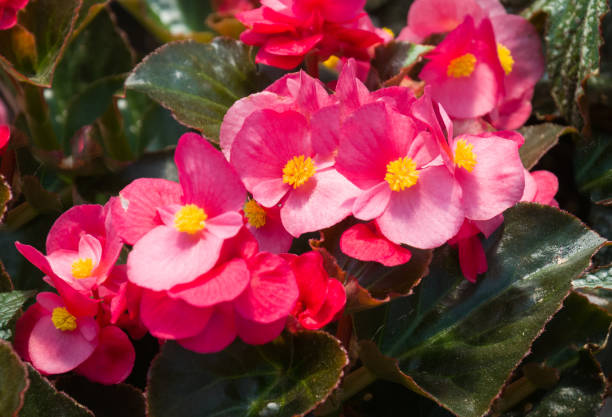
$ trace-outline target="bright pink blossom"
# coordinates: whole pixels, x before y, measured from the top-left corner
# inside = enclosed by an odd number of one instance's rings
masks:
[[[343,284],[336,279],[329,276],[323,265],[323,258],[319,252],[311,251],[299,256],[287,256],[291,261],[291,267],[295,275],[299,289],[299,299],[292,313],[300,327],[311,330],[320,329],[336,318],[344,308],[346,301],[346,295]]]
[[[367,223],[360,223],[353,226],[346,230],[342,235],[340,241],[340,247],[343,253],[353,258],[363,261],[371,261],[378,262],[385,266],[391,267],[403,264],[409,261],[411,257],[410,250],[394,243],[384,237],[375,221]]]
[[[270,208],[266,208],[257,203],[254,199],[250,199],[245,204],[243,209],[246,219],[246,227],[253,235],[257,240],[261,251],[278,254],[288,252],[293,241],[293,237],[287,232],[282,223],[280,215],[280,208],[276,206]]]
[[[437,145],[429,132],[417,130],[417,121],[397,112],[383,102],[374,102],[363,106],[356,111],[343,123],[336,165],[339,172],[360,188],[361,192],[353,206],[353,216],[363,220],[376,219],[382,233],[388,239],[397,244],[403,243],[420,248],[434,248],[445,242],[457,232],[463,220],[463,211],[461,207],[461,190],[453,176],[445,166],[431,164],[435,157],[430,150]]]
[[[278,112],[265,109],[253,113],[246,119],[232,146],[230,160],[255,200],[266,208],[281,203],[280,215],[283,225],[288,232],[296,237],[304,233],[324,229],[337,223],[349,215],[357,189],[334,169],[333,151],[336,147],[335,139],[326,129],[322,131],[314,128],[310,129],[307,119],[300,113],[293,111]]]
[[[368,59],[367,48],[382,41],[373,29],[368,17],[363,10],[365,0],[336,1],[332,0],[262,0],[262,7],[241,13],[236,16],[248,29],[241,34],[241,40],[247,44],[260,46],[255,62],[274,66],[285,69],[292,69],[302,62],[306,54],[314,52],[318,55],[318,59],[326,60],[331,54],[353,56]]]
[[[175,160],[179,174],[180,186],[164,180],[146,179],[135,181],[119,193],[119,199],[113,205],[113,216],[116,220],[119,233],[127,242],[135,242],[127,263],[129,280],[136,285],[156,291],[166,290],[176,285],[190,282],[211,269],[217,262],[224,240],[235,236],[243,225],[242,217],[239,212],[245,200],[245,190],[240,180],[221,153],[216,150],[201,136],[189,132],[180,138],[175,155]]]
[[[449,34],[433,51],[425,56],[430,60],[423,68],[420,74],[420,78],[430,85],[433,99],[440,103],[451,116],[457,118],[469,118],[482,116],[491,111],[496,105],[503,91],[503,83],[504,71],[500,63],[491,21],[485,17],[477,27],[472,16],[467,16],[462,24]]]
[[[17,24],[17,12],[27,6],[29,0],[0,0],[0,30],[9,29]]]
[[[0,157],[2,156],[8,144],[10,137],[11,134],[9,126],[5,125],[0,125]]]

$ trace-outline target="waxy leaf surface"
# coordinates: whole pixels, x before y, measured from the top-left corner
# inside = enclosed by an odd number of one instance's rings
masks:
[[[26,368],[12,348],[9,343],[0,340],[0,415],[10,417],[15,416],[22,405],[23,401],[23,395],[28,385],[26,376],[27,374]]]
[[[549,319],[558,309],[571,288],[571,282],[589,266],[591,256],[605,240],[588,229],[574,217],[551,207],[523,203],[506,211],[503,232],[494,234],[490,240],[487,255],[489,270],[476,284],[470,284],[461,274],[455,252],[447,246],[436,251],[428,275],[415,290],[413,295],[395,300],[375,310],[357,314],[356,321],[359,335],[375,341],[383,354],[396,360],[402,373],[393,378],[423,393],[461,417],[481,416],[486,411],[510,374],[528,351],[531,344]],[[370,362],[370,370],[375,373],[382,358]]]
[[[177,120],[185,125],[199,130],[212,140],[218,139],[219,129],[225,112],[237,100],[256,91],[256,70],[251,48],[237,41],[224,38],[217,38],[209,44],[203,44],[192,41],[182,41],[166,44],[148,56],[142,63],[138,65],[125,82],[127,88],[142,92],[172,111]]]
[[[565,134],[577,132],[573,128],[551,123],[545,123],[537,125],[526,126],[518,130],[525,137],[525,142],[519,150],[520,157],[526,169],[530,170],[535,166],[542,156],[558,143],[559,137]]]
[[[286,417],[304,414],[324,400],[337,385],[348,360],[346,354],[336,339],[324,332],[302,332],[294,335],[284,334],[272,342],[261,346],[251,346],[238,341],[219,353],[202,355],[184,349],[172,342],[167,342],[150,369],[147,392],[149,417],[171,416],[176,417],[217,416],[265,416]]]
[[[23,305],[34,293],[31,291],[13,291],[9,292],[4,292],[0,293],[0,339],[8,340],[12,336],[13,332],[11,324],[13,320]]]

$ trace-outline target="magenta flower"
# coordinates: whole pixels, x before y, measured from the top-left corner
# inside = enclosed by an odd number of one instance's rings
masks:
[[[253,235],[257,240],[261,251],[278,254],[288,252],[293,241],[293,237],[287,232],[282,223],[280,215],[280,208],[276,207],[266,208],[262,206],[253,199],[249,199],[244,205],[243,210],[246,220],[246,227]]]
[[[375,221],[367,223],[360,223],[353,226],[346,230],[342,235],[340,241],[340,247],[343,253],[353,258],[367,262],[371,261],[378,262],[385,266],[391,267],[403,264],[409,261],[411,257],[410,250],[392,242],[383,235]]]
[[[10,127],[6,125],[0,125],[0,157],[1,157],[5,150],[8,144],[10,137],[11,133],[10,131]]]
[[[26,6],[30,0],[0,0],[0,30],[4,30],[9,29],[17,24],[17,15],[18,11],[26,7]]]
[[[433,165],[430,142],[437,146],[431,135],[425,131],[418,131],[416,121],[395,111],[383,102],[374,102],[361,107],[343,124],[336,164],[338,171],[362,190],[353,206],[353,216],[363,220],[376,219],[382,233],[388,239],[397,244],[403,243],[420,248],[433,248],[441,245],[457,232],[463,220],[463,211],[461,207],[461,189],[449,171],[444,165]]]
[[[315,50],[321,60],[325,60],[331,55],[355,55],[364,59],[368,58],[366,48],[383,41],[367,23],[369,19],[363,10],[365,0],[336,1],[332,0],[264,0],[260,8],[239,13],[237,17],[248,29],[241,34],[241,40],[247,44],[261,46],[256,57],[256,62],[274,66],[285,69],[292,69],[302,62],[306,54]]]
[[[503,91],[503,83],[504,71],[498,57],[497,47],[491,21],[485,17],[478,26],[474,26],[474,20],[471,16],[467,16],[462,24],[449,34],[433,51],[426,55],[429,60],[420,73],[420,77],[431,86],[431,92],[433,99],[440,103],[451,116],[457,118],[471,118],[485,115],[495,107]]]
[[[180,187],[164,180],[144,179],[135,181],[120,192],[119,201],[113,204],[113,213],[119,233],[127,242],[134,242],[134,246],[128,258],[128,278],[133,284],[156,291],[166,290],[176,285],[190,282],[211,269],[217,262],[224,240],[235,236],[244,223],[239,212],[245,200],[245,190],[238,177],[221,154],[199,135],[187,133],[180,138],[175,155],[175,160],[179,173]]]
[[[252,193],[255,200],[263,206],[269,208],[281,203],[280,213],[282,224],[291,235],[297,237],[304,233],[324,229],[337,223],[350,214],[354,198],[359,191],[334,169],[333,152],[336,146],[334,137],[317,129],[310,129],[307,119],[300,113],[293,111],[278,112],[265,109],[253,113],[245,121],[232,146],[230,161],[241,177],[248,191]]]

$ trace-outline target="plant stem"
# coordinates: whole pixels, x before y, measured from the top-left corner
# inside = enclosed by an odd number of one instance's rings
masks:
[[[34,144],[41,149],[49,151],[56,150],[60,150],[60,144],[55,134],[50,117],[48,106],[44,99],[41,88],[25,83],[21,83],[22,91],[23,107],[25,110],[25,114],[28,125]]]

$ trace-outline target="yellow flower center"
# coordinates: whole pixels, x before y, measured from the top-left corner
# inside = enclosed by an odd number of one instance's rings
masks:
[[[55,307],[52,312],[52,321],[56,329],[63,331],[72,331],[77,328],[76,317],[69,313],[66,308],[62,307]]]
[[[389,34],[393,39],[395,36],[395,35],[392,29],[391,29],[387,27],[383,27],[382,30]]]
[[[512,71],[514,63],[514,60],[509,49],[502,44],[498,43],[497,48],[498,55],[501,65],[504,70],[506,75],[509,75]]]
[[[455,151],[454,162],[456,165],[465,169],[469,172],[473,172],[472,171],[477,162],[475,153],[473,151],[473,145],[468,143],[462,139],[458,139]]]
[[[251,199],[245,204],[243,209],[248,221],[250,225],[256,228],[260,228],[266,224],[266,213],[263,207],[258,204],[255,200]]]
[[[74,278],[81,279],[90,277],[93,270],[93,260],[90,258],[80,258],[73,262],[71,267],[71,271]]]
[[[203,209],[194,204],[188,204],[184,206],[175,214],[174,223],[176,229],[181,232],[185,232],[189,234],[194,234],[204,229],[205,227],[205,222],[208,217]]]
[[[387,172],[384,179],[389,183],[390,189],[393,191],[400,191],[413,186],[417,183],[419,176],[419,172],[416,168],[415,162],[410,157],[405,157],[389,162],[387,165]]]
[[[337,70],[340,59],[339,57],[335,55],[331,55],[327,60],[323,61],[323,65],[327,68],[331,70]]]
[[[313,162],[310,157],[305,158],[304,154],[299,156],[296,156],[289,160],[283,169],[283,182],[289,184],[295,189],[296,189],[302,185],[315,174],[316,170]]]
[[[447,68],[447,76],[456,78],[465,77],[469,77],[473,72],[477,61],[475,56],[469,52],[465,54],[452,60],[451,60]]]

